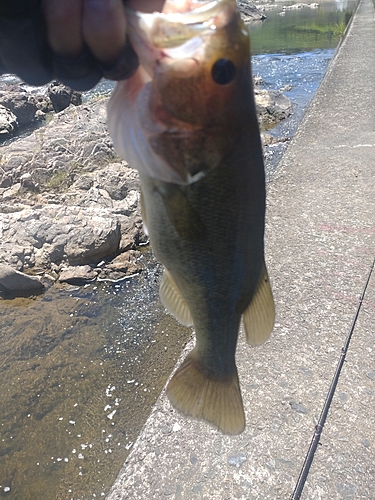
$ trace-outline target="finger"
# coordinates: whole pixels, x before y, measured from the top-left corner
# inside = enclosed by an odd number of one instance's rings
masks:
[[[83,47],[83,40],[81,32],[82,6],[83,0],[42,0],[42,6],[47,27],[47,35],[51,48],[57,53],[69,57],[75,57],[79,55]]]
[[[164,4],[166,0],[127,0],[126,5],[137,11],[149,13],[156,12],[161,12]]]
[[[123,5],[122,0],[83,0],[83,7],[82,30],[84,40],[91,51],[96,58],[103,63],[109,64],[115,61],[120,56],[126,41],[126,17]]]

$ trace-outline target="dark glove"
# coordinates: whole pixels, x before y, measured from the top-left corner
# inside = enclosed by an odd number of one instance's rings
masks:
[[[122,54],[116,63],[110,67],[101,64],[86,47],[78,58],[64,57],[53,52],[47,42],[45,23],[40,8],[40,0],[0,0],[0,74],[9,73],[15,74],[27,83],[36,86],[44,85],[50,81],[56,79],[75,90],[88,90],[95,86],[102,77],[117,80],[128,78],[133,74],[138,65],[138,59],[128,40]]]

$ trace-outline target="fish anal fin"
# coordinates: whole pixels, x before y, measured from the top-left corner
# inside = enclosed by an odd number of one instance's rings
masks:
[[[205,421],[225,434],[233,435],[241,433],[245,427],[245,418],[237,371],[225,377],[220,377],[206,371],[195,355],[195,350],[193,350],[174,374],[167,387],[167,394],[172,405],[181,413],[192,418]]]
[[[273,329],[275,316],[274,302],[266,266],[264,265],[258,284],[256,291],[249,305],[243,314],[243,320],[247,342],[251,345],[255,346],[263,344],[269,337]]]
[[[163,304],[167,310],[173,314],[180,323],[186,326],[190,326],[193,325],[193,322],[190,311],[186,302],[176,285],[170,273],[165,269],[159,291],[160,297]]]

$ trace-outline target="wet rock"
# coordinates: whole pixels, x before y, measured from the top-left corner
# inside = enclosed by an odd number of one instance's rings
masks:
[[[37,93],[24,88],[19,83],[14,85],[8,85],[0,90],[0,104],[8,109],[17,117],[18,125],[21,127],[27,127],[39,118],[44,117],[44,113],[52,110],[51,103],[47,96],[42,93]]]
[[[0,292],[3,296],[8,297],[26,296],[38,294],[43,291],[43,286],[38,278],[32,277],[18,271],[9,266],[0,263]]]
[[[96,279],[98,273],[89,266],[85,265],[83,266],[73,266],[67,267],[62,269],[59,277],[59,281],[67,283],[73,285],[81,285],[92,282]]]
[[[293,89],[293,85],[291,84],[288,84],[284,85],[284,86],[280,88],[280,91],[284,92],[288,92],[292,90]]]
[[[262,145],[264,146],[268,146],[282,143],[290,141],[290,137],[276,137],[271,135],[271,134],[264,132],[262,132],[261,135]]]
[[[262,130],[270,128],[277,124],[277,123],[290,115],[292,111],[292,103],[288,98],[279,91],[271,91],[255,89],[254,92],[259,124]]]
[[[18,122],[16,116],[8,109],[0,104],[0,141],[9,138],[14,132],[18,127]]]
[[[304,3],[298,3],[291,5],[287,6],[283,6],[283,10],[296,10],[306,8],[310,8],[314,9],[319,7],[319,4],[317,3],[306,4]]]
[[[264,80],[261,76],[257,75],[256,75],[254,76],[253,77],[253,81],[254,85],[258,85],[256,86],[262,85],[264,84]]]
[[[113,271],[118,271],[126,273],[127,275],[139,273],[142,269],[142,265],[137,261],[142,254],[138,251],[134,250],[130,250],[115,257],[108,265],[107,268]]]

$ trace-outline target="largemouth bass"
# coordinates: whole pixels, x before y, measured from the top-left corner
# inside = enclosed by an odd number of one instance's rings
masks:
[[[235,359],[237,340],[242,317],[248,344],[260,345],[270,336],[274,321],[274,304],[264,259],[265,178],[261,145],[252,86],[249,34],[240,19],[235,0],[221,0],[206,2],[167,0],[162,14],[143,14],[129,10],[129,36],[142,64],[132,78],[117,85],[108,105],[108,124],[116,150],[140,173],[143,217],[155,256],[165,267],[160,293],[163,304],[182,324],[195,326],[196,346],[177,370],[167,386],[167,394],[173,406],[185,415],[206,421],[224,433],[235,434],[242,432],[245,426],[245,418]]]

